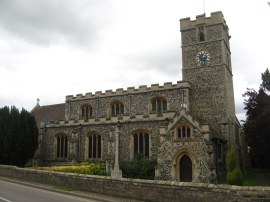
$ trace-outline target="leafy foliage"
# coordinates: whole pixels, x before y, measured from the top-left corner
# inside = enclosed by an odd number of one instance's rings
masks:
[[[155,175],[155,168],[156,162],[157,161],[146,158],[144,158],[140,156],[138,156],[138,157],[131,161],[124,161],[120,162],[120,167],[122,171],[123,175],[123,177],[127,178],[144,179],[149,179],[153,180]]]
[[[37,128],[35,119],[30,113],[23,109],[20,111],[14,106],[10,108],[6,107],[0,108],[0,164],[8,164],[20,166],[24,166],[28,159],[32,158],[37,147],[38,128]]]
[[[227,173],[227,180],[228,184],[233,185],[242,185],[243,183],[243,178],[244,180],[242,170],[238,167],[236,168],[235,168],[231,171]]]
[[[96,163],[94,164],[84,163],[78,166],[74,165],[75,166],[59,166],[43,167],[39,167],[35,168],[35,169],[51,171],[64,172],[69,173],[73,173],[91,175],[100,175],[105,176],[106,174],[106,167],[104,163]]]
[[[236,160],[235,155],[232,151],[228,151],[226,157],[227,176],[227,183],[233,185],[242,185],[244,179],[242,171],[239,167],[236,167]]]
[[[250,149],[250,155],[252,167],[263,168],[270,168],[270,117],[270,74],[268,69],[262,74],[262,83],[258,92],[253,89],[249,89],[242,95],[246,98],[244,101],[247,119],[243,126],[243,130],[245,134],[246,142]]]
[[[236,166],[236,161],[234,153],[232,151],[228,151],[227,154],[226,158],[226,162],[227,172],[229,172],[233,171],[233,170]]]

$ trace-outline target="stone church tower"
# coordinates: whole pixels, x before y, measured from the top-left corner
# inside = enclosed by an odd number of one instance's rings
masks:
[[[209,18],[205,14],[197,16],[192,22],[189,18],[180,19],[180,23],[182,39],[182,70],[183,80],[176,83],[167,82],[163,85],[153,84],[149,87],[142,85],[138,88],[129,87],[125,90],[121,88],[107,91],[66,96],[66,103],[64,104],[35,108],[35,117],[40,117],[41,127],[39,142],[39,149],[34,157],[45,165],[55,165],[73,163],[79,163],[85,161],[92,163],[99,162],[107,164],[107,172],[113,174],[119,166],[117,161],[132,161],[140,156],[151,159],[156,161],[155,172],[155,179],[185,182],[216,182],[218,178],[224,176],[226,172],[225,154],[227,149],[233,150],[238,159],[242,159],[241,140],[239,130],[240,125],[235,115],[235,110],[232,75],[228,28],[224,19],[222,12],[213,12]],[[53,115],[61,112],[63,118],[57,120],[51,116],[45,116],[45,111]],[[238,165],[242,166],[240,160]]]
[[[204,120],[217,130],[221,132],[227,139],[228,147],[238,153],[237,145],[235,142],[239,141],[239,124],[237,119],[235,116],[235,109],[233,85],[230,48],[228,27],[224,18],[222,12],[213,12],[210,17],[206,17],[205,14],[196,16],[196,20],[192,21],[188,18],[181,19],[180,22],[182,41],[182,52],[183,68],[182,70],[183,80],[191,82],[192,88],[190,95],[191,110],[194,115]]]

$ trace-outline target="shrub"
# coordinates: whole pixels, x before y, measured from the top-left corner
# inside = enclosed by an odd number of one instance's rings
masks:
[[[106,167],[104,163],[88,164],[90,163],[82,163],[82,165],[76,166],[61,166],[43,167],[39,167],[35,169],[37,169],[44,170],[61,172],[74,173],[80,174],[95,175],[106,175]]]
[[[83,166],[89,166],[91,164],[88,162],[81,162],[80,165]]]
[[[228,151],[227,154],[226,158],[226,162],[227,172],[229,172],[233,171],[234,167],[235,169],[236,163],[235,156],[233,152],[232,151]]]
[[[26,163],[25,162],[25,167],[32,167],[32,163],[33,159],[28,159]]]
[[[157,161],[146,158],[143,158],[140,156],[131,161],[126,161],[120,162],[120,167],[122,171],[123,175],[123,177],[128,178],[145,179],[149,179],[153,180],[155,175],[155,168],[156,162]]]
[[[227,183],[231,185],[242,185],[244,180],[242,170],[238,167],[236,167],[236,161],[234,153],[232,151],[228,151],[227,154],[226,159],[227,177]]]
[[[242,185],[243,183],[243,178],[244,180],[242,170],[238,167],[236,168],[235,168],[231,171],[227,173],[227,180],[228,184],[233,185]]]
[[[104,163],[100,163],[98,164],[91,164],[91,171],[92,175],[106,175],[106,165]]]

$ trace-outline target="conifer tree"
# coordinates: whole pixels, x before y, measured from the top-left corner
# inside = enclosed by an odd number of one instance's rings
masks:
[[[12,106],[11,108],[8,107],[0,108],[0,164],[8,164],[20,166],[24,166],[27,160],[33,157],[35,151],[37,147],[37,143],[38,131],[34,117],[23,108],[20,112],[16,107]]]
[[[258,92],[253,89],[248,89],[243,96],[247,98],[244,102],[245,106],[246,114],[247,118],[244,124],[243,128],[245,135],[247,144],[249,148],[249,152],[251,160],[252,167],[263,168],[270,168],[270,107],[270,74],[268,68],[262,75],[262,82]]]

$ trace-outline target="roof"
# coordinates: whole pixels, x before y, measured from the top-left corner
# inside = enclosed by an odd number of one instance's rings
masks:
[[[217,140],[221,140],[226,142],[227,140],[227,139],[223,134],[222,136],[221,131],[218,132],[217,130],[204,119],[196,117],[200,122],[201,123],[203,123],[209,125],[209,126],[211,137],[212,140],[217,139]]]
[[[39,106],[39,104],[36,105],[31,112],[34,116],[35,117],[38,128],[40,128],[42,123],[46,123],[50,121],[64,120],[65,118],[65,103],[61,103],[61,104],[50,105],[44,106]]]

